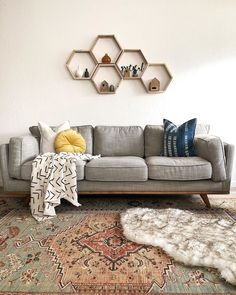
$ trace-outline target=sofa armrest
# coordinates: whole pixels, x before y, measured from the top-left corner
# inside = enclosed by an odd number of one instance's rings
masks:
[[[6,186],[7,187],[8,182],[10,178],[9,173],[9,154],[9,144],[4,144],[0,145],[0,162],[1,174],[3,183],[4,191]]]
[[[226,160],[224,148],[224,145],[220,138],[215,136],[209,135],[200,135],[195,137],[194,143],[195,145],[195,149],[197,156],[201,157],[205,159],[211,163],[212,167],[212,180],[217,182],[220,181],[224,181],[227,179],[226,166]]]
[[[224,183],[224,190],[228,192],[230,192],[230,188],[232,172],[234,159],[234,152],[235,148],[233,144],[225,143],[224,142],[224,146],[226,161],[226,176],[227,178],[225,182]]]
[[[21,165],[25,162],[34,159],[39,153],[39,145],[38,140],[34,137],[30,135],[26,135],[28,136],[15,137],[11,138],[9,144],[9,173],[10,177],[16,178],[19,179],[21,178]]]

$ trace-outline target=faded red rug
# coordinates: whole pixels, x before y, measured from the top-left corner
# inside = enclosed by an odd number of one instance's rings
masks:
[[[109,198],[82,199],[83,208],[75,208],[67,203],[58,208],[58,217],[42,223],[37,223],[30,215],[26,201],[14,199],[0,199],[0,294],[26,293],[31,294],[55,293],[102,294],[141,294],[152,293],[175,294],[236,294],[236,288],[218,277],[217,270],[189,267],[176,263],[158,247],[140,245],[129,241],[123,236],[120,221],[120,212],[126,208],[143,205],[154,208],[161,207],[180,207],[178,198],[160,199],[151,196],[147,199],[123,197],[110,202]],[[234,209],[217,208],[217,203],[211,214],[223,214],[230,219],[234,219]],[[198,201],[186,203],[197,210],[207,210]]]

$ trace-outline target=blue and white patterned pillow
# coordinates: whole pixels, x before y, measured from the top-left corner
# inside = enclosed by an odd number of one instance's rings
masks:
[[[163,155],[169,157],[186,157],[193,156],[195,155],[194,148],[194,138],[197,121],[196,117],[184,123],[178,127],[173,123],[170,121],[166,119],[163,120],[164,130],[164,151]]]

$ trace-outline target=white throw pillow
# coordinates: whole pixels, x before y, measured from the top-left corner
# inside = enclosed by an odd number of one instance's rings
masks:
[[[70,125],[68,121],[66,121],[55,128],[53,132],[52,128],[45,123],[43,122],[38,122],[38,127],[41,135],[40,148],[40,153],[55,152],[54,146],[54,142],[56,137],[58,133],[65,130],[70,129]]]

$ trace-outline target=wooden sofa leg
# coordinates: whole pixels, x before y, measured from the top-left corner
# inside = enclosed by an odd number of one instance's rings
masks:
[[[200,194],[201,197],[207,208],[211,208],[211,205],[207,194]]]

